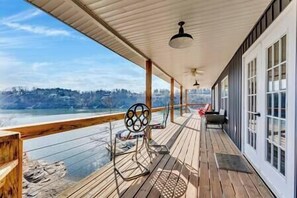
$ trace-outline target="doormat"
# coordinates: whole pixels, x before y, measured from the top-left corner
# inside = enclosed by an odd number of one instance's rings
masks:
[[[215,153],[215,157],[217,166],[219,169],[223,169],[233,171],[243,172],[248,173],[252,173],[252,172],[248,167],[246,164],[246,163],[242,157],[243,156],[237,155],[225,154],[219,153]]]

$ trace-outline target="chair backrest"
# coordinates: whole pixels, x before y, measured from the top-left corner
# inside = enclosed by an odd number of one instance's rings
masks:
[[[205,112],[207,112],[210,106],[211,105],[207,103],[203,108],[198,109],[198,114],[201,116],[205,115]]]
[[[149,125],[151,118],[151,114],[150,110],[145,104],[141,103],[137,103],[137,104],[132,105],[127,111],[124,118],[125,125],[128,130],[133,133],[143,132]]]
[[[165,108],[165,110],[163,114],[163,120],[162,124],[165,128],[166,127],[168,116],[169,118],[169,112],[170,110],[169,103],[168,103]]]
[[[203,108],[205,112],[208,111],[208,110],[210,106],[211,105],[207,103],[204,107],[205,108]]]

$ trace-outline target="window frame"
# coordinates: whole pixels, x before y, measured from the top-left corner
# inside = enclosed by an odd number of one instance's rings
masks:
[[[221,104],[220,109],[224,109],[226,112],[226,119],[228,119],[229,111],[229,79],[228,75],[224,77],[221,81]]]

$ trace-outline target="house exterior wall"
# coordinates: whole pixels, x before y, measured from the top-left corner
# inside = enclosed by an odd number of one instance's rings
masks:
[[[241,97],[242,89],[242,56],[249,48],[253,44],[278,16],[286,7],[292,0],[273,0],[256,23],[244,41],[229,62],[215,83],[212,87],[213,90],[215,86],[218,83],[219,91],[219,108],[221,108],[221,81],[228,75],[229,86],[228,87],[228,98],[229,102],[228,109],[228,120],[226,125],[225,123],[224,129],[239,149],[241,149],[242,131],[241,133],[242,123],[241,121],[242,117],[242,95]]]

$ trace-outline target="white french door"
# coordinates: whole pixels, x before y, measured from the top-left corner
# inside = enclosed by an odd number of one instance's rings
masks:
[[[261,140],[258,136],[259,136],[260,131],[263,131],[263,124],[260,124],[264,121],[261,116],[261,108],[263,102],[258,95],[261,95],[261,81],[260,77],[262,76],[261,65],[261,48],[262,47],[258,46],[245,57],[244,66],[245,81],[244,86],[244,99],[245,103],[244,107],[245,126],[244,131],[245,140],[244,149],[245,153],[251,161],[257,162],[254,165],[259,168],[260,167],[259,160],[260,162],[260,157],[258,149],[262,149],[258,145]]]
[[[296,87],[296,62],[296,10],[292,4],[284,13],[280,19],[272,24],[269,28],[248,51],[244,54],[243,59],[243,130],[244,134],[243,143],[243,150],[244,154],[277,197],[286,197],[290,198],[295,196],[295,184],[294,180],[295,172],[294,168],[296,147],[294,143],[295,137],[295,124],[294,122],[296,114],[295,109],[296,101],[295,85]]]

